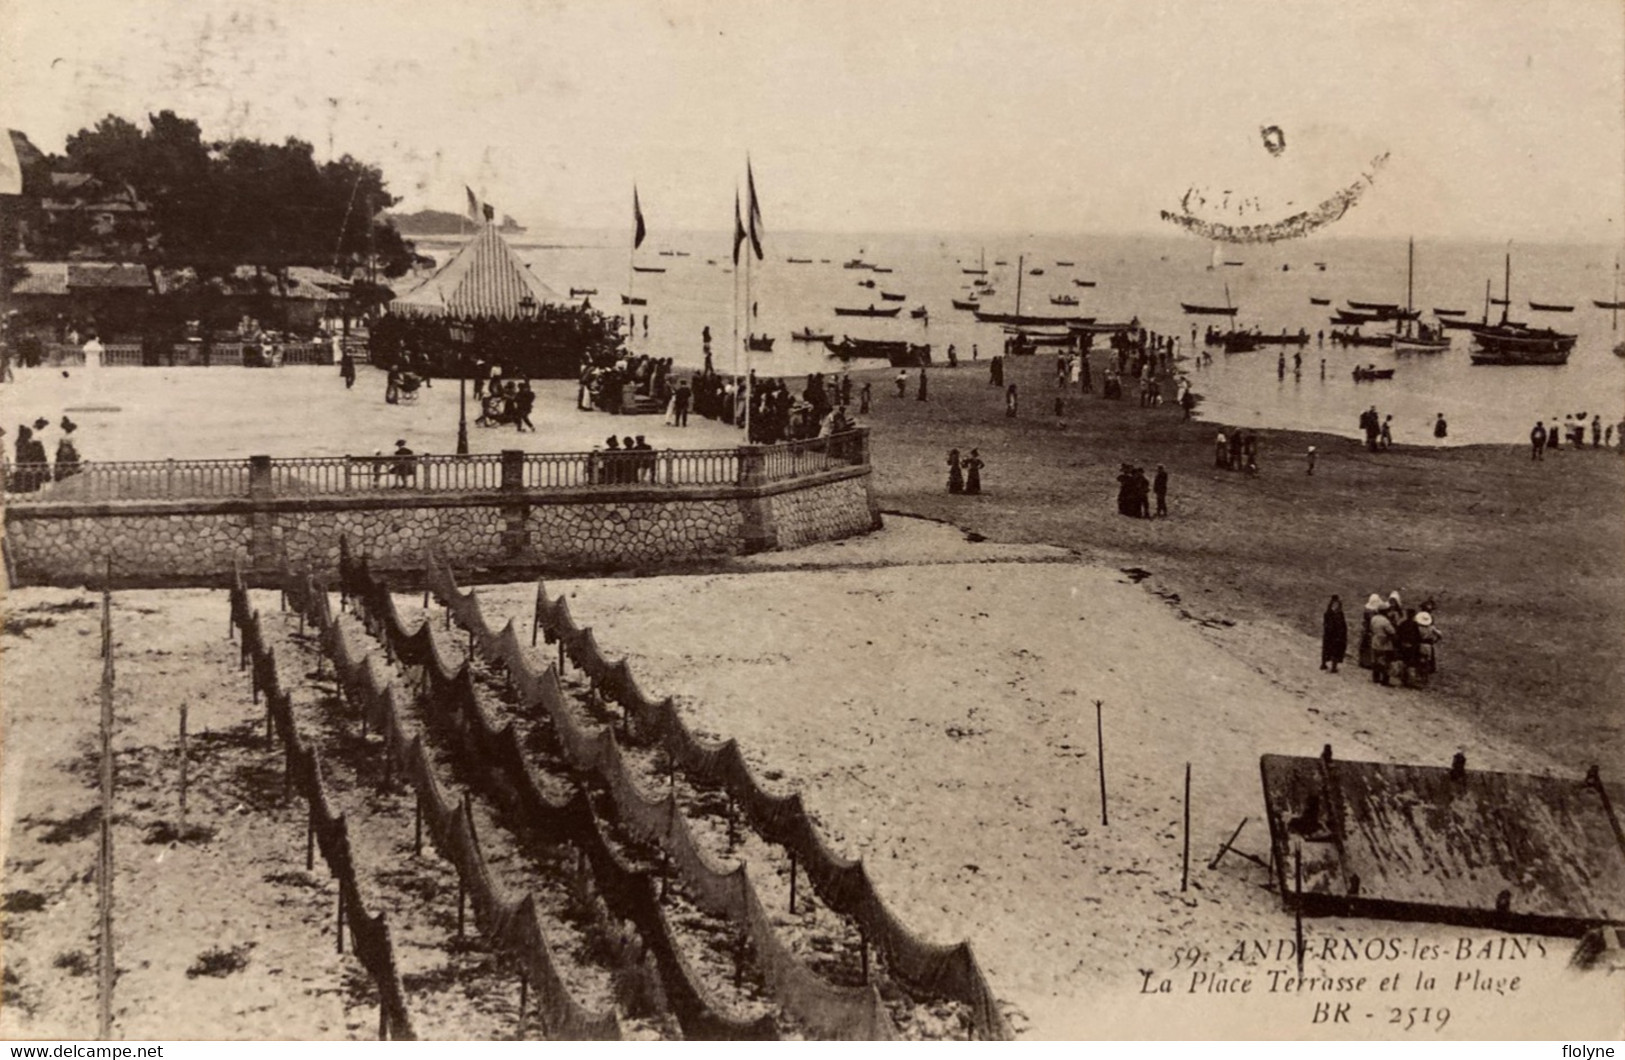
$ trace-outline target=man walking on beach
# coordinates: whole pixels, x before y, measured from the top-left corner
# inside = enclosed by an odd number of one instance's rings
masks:
[[[1543,461],[1543,452],[1546,446],[1546,431],[1541,421],[1537,420],[1529,435],[1532,448],[1532,461]]]
[[[926,369],[922,366],[919,371],[917,394],[917,401],[924,402],[928,400],[928,386]]]
[[[895,388],[895,394],[898,399],[903,399],[906,395],[907,379],[906,370],[900,368],[894,380]]]
[[[1168,483],[1168,475],[1164,465],[1158,464],[1153,483],[1153,489],[1157,501],[1156,515],[1160,517],[1166,517],[1168,513],[1166,505],[1166,495]]]

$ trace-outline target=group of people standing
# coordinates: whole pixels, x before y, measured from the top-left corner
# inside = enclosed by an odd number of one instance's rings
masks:
[[[1555,414],[1548,425],[1537,420],[1531,431],[1532,460],[1537,461],[1543,460],[1545,450],[1559,450],[1565,441],[1575,449],[1586,447],[1587,426],[1586,413],[1566,415],[1560,425]],[[1599,415],[1594,414],[1588,424],[1592,448],[1613,447],[1616,429],[1612,424],[1604,428]],[[1619,425],[1618,437],[1621,448],[1625,450],[1625,421]]]
[[[62,481],[82,471],[81,458],[72,437],[78,426],[65,415],[59,423],[63,434],[57,445],[54,464],[50,460],[42,435],[51,424],[44,418],[37,418],[31,426],[19,425],[15,442],[15,467],[0,472],[0,481],[4,482],[6,490],[17,493],[36,492],[52,481]],[[0,460],[4,460],[4,451],[0,448]]]
[[[1167,517],[1168,513],[1166,502],[1168,475],[1164,465],[1158,464],[1154,478],[1148,478],[1144,468],[1123,463],[1117,478],[1119,486],[1117,500],[1119,514],[1139,518]],[[1150,497],[1154,493],[1156,500],[1156,509],[1154,517],[1150,507]]]
[[[948,489],[949,494],[962,494],[977,495],[981,493],[981,470],[986,465],[980,457],[978,449],[972,448],[967,456],[961,458],[959,449],[950,449],[947,458],[949,472]]]
[[[1372,682],[1390,687],[1397,678],[1405,687],[1424,687],[1436,669],[1436,645],[1442,639],[1433,617],[1436,606],[1431,599],[1423,602],[1420,608],[1405,608],[1396,589],[1385,601],[1379,594],[1371,594],[1364,607],[1357,657],[1359,666],[1371,670]],[[1348,627],[1340,597],[1333,595],[1323,615],[1321,669],[1335,673],[1348,652]]]
[[[1258,432],[1239,427],[1232,429],[1228,436],[1222,428],[1218,431],[1215,441],[1215,468],[1228,470],[1242,470],[1255,475],[1258,471],[1258,458],[1260,447],[1260,440]],[[1313,464],[1311,459],[1311,474]]]
[[[1364,435],[1367,449],[1372,452],[1390,449],[1393,443],[1392,432],[1392,415],[1381,417],[1375,405],[1360,414],[1359,425]],[[1438,422],[1443,422],[1443,417],[1441,413]]]

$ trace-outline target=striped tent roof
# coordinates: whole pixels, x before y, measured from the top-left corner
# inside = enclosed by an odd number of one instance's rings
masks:
[[[563,304],[567,301],[530,272],[499,234],[495,225],[487,223],[477,235],[450,261],[417,287],[390,302],[390,311],[407,315],[507,318],[520,316],[523,312],[521,304],[527,295],[538,305],[549,303]]]

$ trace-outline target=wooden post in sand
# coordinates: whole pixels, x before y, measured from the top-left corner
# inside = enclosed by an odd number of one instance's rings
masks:
[[[1298,974],[1301,979],[1303,971],[1304,955],[1304,937],[1303,933],[1302,890],[1303,883],[1301,847],[1294,849],[1295,893],[1295,903],[1294,901],[1296,955]]]
[[[184,701],[180,707],[179,736],[179,751],[180,755],[179,774],[179,809],[180,831],[184,840],[187,826],[188,762],[188,706]]]
[[[1191,765],[1187,762],[1185,769],[1183,825],[1184,829],[1181,892],[1188,890],[1189,879],[1190,845],[1190,803]]]
[[[103,671],[100,691],[101,795],[100,806],[98,870],[99,900],[99,1035],[102,1040],[112,1040],[113,993],[116,975],[113,928],[113,876],[114,862],[111,827],[113,815],[113,763],[111,739],[114,722],[113,693],[113,642],[111,626],[111,585],[112,563],[110,555],[107,560],[107,577],[103,591]]]
[[[1102,701],[1097,699],[1095,703],[1097,714],[1097,757],[1099,769],[1099,775],[1101,810],[1101,822],[1103,827],[1107,826],[1108,820],[1106,776],[1104,766],[1103,730],[1102,711]]]

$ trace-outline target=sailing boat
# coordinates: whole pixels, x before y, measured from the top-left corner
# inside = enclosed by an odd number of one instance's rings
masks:
[[[1209,315],[1235,317],[1240,308],[1231,304],[1227,282],[1224,286],[1226,304],[1223,307],[1181,302],[1181,307],[1186,314],[1195,315]]]
[[[1507,308],[1510,304],[1510,252],[1506,255],[1502,321],[1496,325],[1486,324],[1470,328],[1474,345],[1469,356],[1473,364],[1500,365],[1564,365],[1577,342],[1577,335],[1564,333],[1548,328],[1531,328],[1508,321]]]
[[[1396,322],[1392,345],[1393,350],[1397,353],[1441,353],[1450,349],[1451,341],[1442,328],[1436,330],[1416,322],[1413,312],[1414,242],[1414,237],[1408,243],[1407,298],[1404,317]]]
[[[968,275],[986,276],[987,272],[985,260],[985,246],[981,251],[979,260],[980,264],[975,268],[962,268],[962,273]]]

